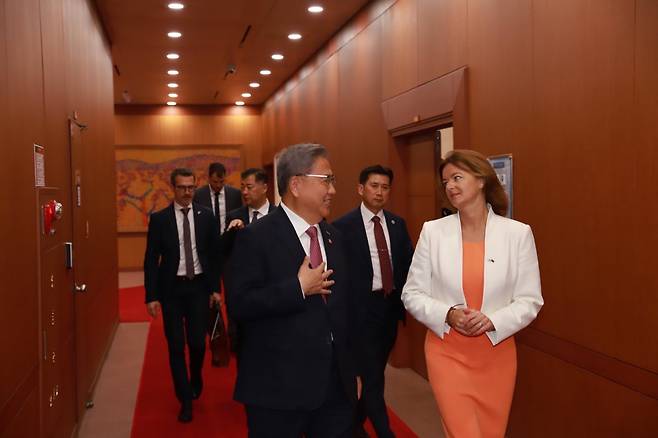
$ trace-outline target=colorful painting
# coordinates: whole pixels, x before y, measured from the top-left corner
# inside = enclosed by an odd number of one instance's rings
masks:
[[[116,146],[117,212],[118,232],[146,232],[149,214],[168,206],[173,199],[173,192],[170,182],[170,175],[173,169],[183,167],[194,171],[198,187],[207,184],[207,169],[210,162],[222,162],[227,170],[226,183],[239,187],[239,175],[241,168],[241,148],[237,145],[229,146]]]

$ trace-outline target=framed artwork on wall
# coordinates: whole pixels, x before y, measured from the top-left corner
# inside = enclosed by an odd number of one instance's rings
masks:
[[[239,186],[239,177],[242,167],[242,149],[241,145],[131,145],[118,145],[115,149],[117,192],[117,228],[119,233],[145,233],[147,230],[149,214],[168,206],[173,199],[173,192],[169,179],[174,168],[188,168],[195,172],[197,187],[207,184],[207,173],[208,165],[213,162],[222,162],[227,169],[226,184]]]

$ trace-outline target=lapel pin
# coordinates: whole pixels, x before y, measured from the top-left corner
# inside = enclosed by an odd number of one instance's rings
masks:
[[[328,243],[331,244],[332,244],[332,240],[330,239],[328,239]]]
[[[391,221],[391,224],[395,224],[396,222],[393,218]]]
[[[494,259],[493,258],[489,258],[488,261],[488,262],[493,263],[494,263]]]

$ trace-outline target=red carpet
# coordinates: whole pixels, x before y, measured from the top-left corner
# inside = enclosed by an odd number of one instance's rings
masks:
[[[234,358],[228,368],[215,368],[210,366],[210,359],[207,354],[204,366],[204,390],[199,400],[194,401],[194,419],[192,423],[182,424],[177,421],[177,414],[180,406],[173,392],[173,386],[169,369],[167,348],[164,336],[161,316],[152,321],[149,330],[140,384],[134,415],[131,438],[188,438],[196,437],[211,438],[241,438],[247,436],[246,419],[243,406],[232,400],[232,396],[236,373]],[[120,309],[121,321],[142,321],[149,320],[143,301],[143,288],[121,289],[120,300]],[[398,438],[413,438],[418,437],[389,409],[389,415],[392,428]],[[373,438],[376,436],[368,423],[366,428]]]
[[[153,437],[170,438],[191,438],[195,437],[214,438],[246,437],[246,419],[242,405],[232,400],[232,395],[236,372],[234,359],[228,368],[214,368],[210,366],[210,357],[206,357],[207,361],[204,365],[204,390],[199,400],[194,401],[194,418],[192,423],[184,424],[177,422],[177,416],[180,406],[174,395],[173,386],[169,369],[166,341],[164,337],[161,316],[151,323],[148,337],[141,379],[134,415],[131,438],[149,438]]]
[[[123,288],[119,289],[119,322],[146,322],[151,320],[146,310],[146,306],[144,302],[145,296],[144,286],[136,286],[138,287]]]

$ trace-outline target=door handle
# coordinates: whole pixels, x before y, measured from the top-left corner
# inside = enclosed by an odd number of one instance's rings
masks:
[[[87,289],[87,285],[83,283],[84,284],[78,285],[77,282],[74,286],[75,290],[75,292],[81,293],[85,293]]]

